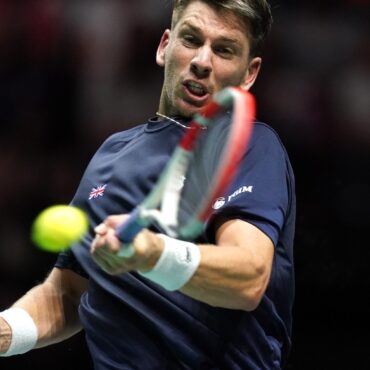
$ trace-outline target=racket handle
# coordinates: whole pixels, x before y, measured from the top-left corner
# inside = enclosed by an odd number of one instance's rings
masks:
[[[139,208],[135,208],[130,214],[129,217],[116,228],[116,237],[123,243],[131,243],[132,241],[139,232],[148,225],[139,218]]]

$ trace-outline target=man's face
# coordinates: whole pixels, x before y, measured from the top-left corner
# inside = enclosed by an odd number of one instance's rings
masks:
[[[261,61],[260,57],[250,60],[249,56],[250,44],[247,36],[246,27],[242,20],[231,12],[219,12],[200,0],[193,0],[185,9],[172,31],[166,30],[162,37],[157,53],[157,63],[165,68],[164,81],[160,102],[159,110],[162,114],[173,115],[191,116],[202,108],[210,99],[212,95],[227,86],[242,86],[247,89],[252,85],[258,73]]]

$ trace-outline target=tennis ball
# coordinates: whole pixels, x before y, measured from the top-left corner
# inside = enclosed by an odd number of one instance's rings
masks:
[[[79,240],[88,229],[88,219],[84,211],[76,207],[65,205],[54,205],[43,210],[36,218],[32,226],[31,233],[31,238],[35,245],[44,251],[56,253],[66,249]]]

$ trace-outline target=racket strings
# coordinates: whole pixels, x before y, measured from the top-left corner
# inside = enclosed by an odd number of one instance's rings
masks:
[[[225,144],[227,142],[230,130],[229,119],[226,115],[220,115],[213,123],[199,140],[193,153],[193,158],[185,175],[186,179],[181,194],[178,212],[178,225],[185,225],[189,223],[199,211],[202,207],[204,200],[208,198],[208,193],[212,187],[219,168],[222,164],[222,158],[224,154]]]

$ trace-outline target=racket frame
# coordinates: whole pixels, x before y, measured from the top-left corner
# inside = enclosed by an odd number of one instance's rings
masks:
[[[253,95],[237,87],[228,87],[214,95],[213,100],[205,106],[201,112],[195,115],[179,144],[175,149],[168,163],[159,178],[157,183],[150,193],[139,206],[135,208],[126,221],[116,229],[116,236],[124,243],[131,243],[137,233],[154,222],[158,223],[169,236],[192,240],[202,232],[206,223],[213,211],[212,206],[216,198],[224,193],[233,180],[240,162],[246,151],[252,131],[256,108]],[[230,133],[223,149],[222,162],[217,171],[212,185],[192,218],[176,231],[178,226],[176,217],[181,196],[181,191],[175,186],[185,176],[186,171],[193,157],[193,149],[205,128],[212,125],[214,117],[221,112],[227,111],[232,108]],[[159,206],[164,212],[158,210]]]

